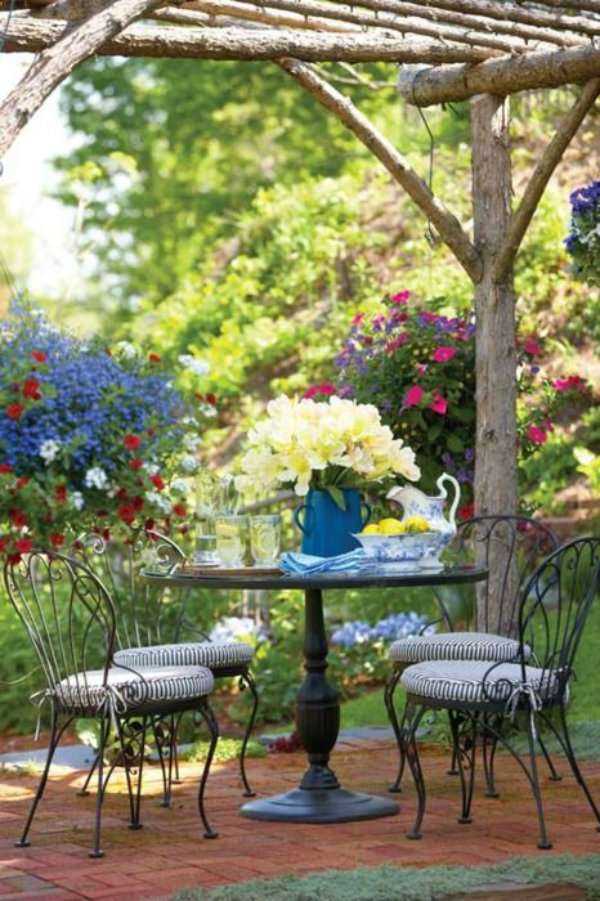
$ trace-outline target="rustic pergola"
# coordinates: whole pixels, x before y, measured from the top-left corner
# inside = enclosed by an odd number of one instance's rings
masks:
[[[361,140],[417,205],[473,281],[477,324],[477,423],[475,491],[477,512],[514,512],[517,507],[514,259],[553,171],[600,92],[600,0],[356,0],[352,4],[330,0],[189,0],[173,5],[160,0],[30,0],[27,9],[20,0],[3,0],[0,5],[18,7],[0,14],[0,30],[6,51],[37,53],[20,82],[0,104],[0,158],[45,99],[79,63],[95,54],[225,60],[270,61],[282,68]],[[407,103],[421,107],[471,98],[473,238],[396,149],[316,65],[320,62],[341,62],[349,65],[375,61],[399,64],[398,90]],[[517,91],[581,84],[576,98],[537,163],[513,212],[508,97]]]

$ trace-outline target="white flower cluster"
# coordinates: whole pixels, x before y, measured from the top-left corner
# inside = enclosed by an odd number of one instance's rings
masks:
[[[182,470],[188,474],[192,474],[196,472],[198,468],[199,464],[198,460],[194,456],[190,454],[186,454],[181,458],[180,465]]]
[[[193,433],[189,433],[183,436],[183,445],[186,450],[192,452],[196,451],[202,443],[202,438],[198,435]]]
[[[178,494],[187,494],[189,490],[189,484],[187,480],[182,478],[178,478],[173,480],[170,487],[172,492]]]
[[[99,490],[104,490],[108,484],[108,477],[105,471],[100,467],[92,467],[85,473],[84,482],[85,486],[89,488],[96,488]]]
[[[203,376],[209,372],[210,368],[208,364],[203,360],[197,358],[190,354],[183,354],[178,356],[178,360],[181,365],[188,369],[196,375]]]
[[[242,475],[238,476],[237,485],[242,491],[260,483],[264,490],[280,483],[293,483],[297,494],[301,496],[307,494],[314,471],[325,471],[329,467],[340,467],[356,474],[362,481],[377,481],[388,475],[398,474],[414,482],[420,477],[420,470],[416,464],[414,451],[399,439],[395,439],[389,427],[382,425],[379,412],[375,406],[336,397],[322,403],[304,399],[299,401],[282,396],[268,403],[266,419],[257,425],[248,435],[249,446],[241,460]]]
[[[115,355],[125,360],[131,360],[135,359],[140,355],[138,350],[132,343],[125,341],[120,341],[115,344],[113,350]]]
[[[162,494],[157,491],[152,490],[145,493],[147,502],[155,506],[164,513],[168,515],[172,512],[172,502]]]
[[[59,453],[61,445],[56,440],[48,439],[41,444],[38,452],[47,466],[53,462]]]
[[[78,491],[72,491],[68,496],[69,501],[73,508],[78,511],[82,510],[85,504],[84,498],[82,493]]]

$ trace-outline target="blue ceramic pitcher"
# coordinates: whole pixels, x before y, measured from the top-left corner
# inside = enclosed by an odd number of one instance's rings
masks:
[[[306,502],[295,510],[294,520],[302,533],[301,549],[303,553],[324,557],[330,557],[345,553],[356,549],[359,545],[352,535],[361,531],[370,518],[370,508],[363,502],[357,489],[344,489],[345,509],[341,509],[335,502],[328,491],[310,489],[306,497]]]

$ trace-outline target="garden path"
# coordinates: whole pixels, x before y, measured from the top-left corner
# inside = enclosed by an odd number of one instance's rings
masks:
[[[410,784],[402,797],[400,816],[364,823],[343,824],[329,827],[252,822],[239,817],[240,793],[235,763],[216,766],[207,793],[210,817],[222,836],[215,842],[202,841],[195,804],[198,765],[183,764],[183,785],[177,787],[172,810],[159,808],[160,781],[157,766],[148,767],[145,776],[144,830],[136,832],[127,831],[124,783],[115,779],[105,806],[104,859],[91,861],[87,856],[93,818],[94,796],[79,798],[74,795],[83,773],[56,768],[32,832],[32,847],[24,851],[13,847],[31,798],[35,776],[0,773],[0,900],[53,899],[99,899],[113,901],[168,898],[179,888],[217,885],[256,878],[307,873],[334,867],[348,869],[363,865],[431,866],[437,864],[480,864],[500,862],[523,854],[587,854],[600,852],[600,837],[572,777],[544,786],[549,825],[555,851],[536,852],[536,825],[530,796],[512,760],[501,758],[498,765],[501,800],[490,800],[477,793],[472,826],[458,826],[458,784],[446,775],[447,759],[434,749],[423,758],[429,789],[429,809],[424,840],[412,843],[404,837],[414,811],[414,794]],[[397,762],[392,742],[348,740],[337,744],[335,766],[347,786],[383,794]],[[301,753],[249,760],[253,781],[261,794],[284,790],[295,785],[305,758]],[[600,795],[600,762],[587,765],[592,790]]]

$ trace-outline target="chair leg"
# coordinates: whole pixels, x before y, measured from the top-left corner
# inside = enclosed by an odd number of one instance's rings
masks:
[[[457,761],[461,785],[462,809],[461,815],[458,819],[459,824],[468,824],[472,823],[471,808],[473,796],[477,742],[478,714],[467,714],[462,711],[449,710],[449,715],[455,756]]]
[[[137,772],[137,783],[134,804],[134,815],[130,824],[129,828],[133,830],[138,830],[142,828],[140,820],[141,798],[146,739],[147,727],[147,722],[148,718],[144,716],[142,722],[142,726],[141,730],[138,734],[139,744],[139,764]]]
[[[98,753],[96,806],[95,819],[94,844],[92,849],[89,853],[90,858],[100,858],[104,856],[104,852],[101,848],[101,825],[102,807],[104,796],[106,786],[104,782],[104,759],[105,743],[109,729],[110,721],[105,722],[103,721],[101,725]]]
[[[422,838],[421,827],[426,809],[426,788],[416,742],[416,732],[425,711],[424,706],[418,709],[413,702],[407,702],[403,717],[403,737],[405,757],[411,771],[417,795],[417,810],[413,827],[407,834],[407,839],[418,840]]]
[[[92,765],[89,770],[83,785],[79,791],[75,794],[79,797],[84,797],[90,794],[89,790],[89,785],[98,765],[98,760],[99,756],[97,751]]]
[[[542,797],[537,764],[536,753],[536,745],[538,737],[537,731],[535,710],[531,709],[528,712],[528,739],[530,763],[530,779],[538,816],[539,828],[539,837],[538,848],[542,850],[552,849],[552,844],[549,840],[546,828]]]
[[[219,728],[217,720],[211,707],[205,698],[198,709],[198,710],[208,728],[210,735],[210,743],[201,778],[198,793],[198,804],[199,812],[204,828],[204,838],[209,839],[214,839],[218,837],[218,833],[211,828],[206,815],[204,804],[204,793],[214,755],[219,737]]]
[[[249,688],[253,698],[253,704],[251,712],[244,735],[240,755],[240,773],[244,788],[243,797],[254,797],[256,793],[251,787],[248,781],[246,773],[245,764],[247,746],[254,726],[259,702],[258,694],[255,681],[249,672],[245,672],[240,678],[241,685]]]
[[[52,712],[50,744],[49,745],[44,769],[21,836],[20,840],[15,842],[15,846],[24,848],[30,846],[30,842],[28,836],[37,808],[43,796],[45,789],[53,757],[62,736],[69,724],[73,721],[73,717],[68,718],[64,724],[59,729],[59,716],[53,708]]]
[[[163,786],[163,797],[159,805],[167,808],[171,806],[171,793],[173,758],[173,732],[175,720],[175,716],[173,713],[168,719],[168,726],[165,726],[165,719],[160,716],[151,718],[151,725],[154,738],[154,742],[160,763]],[[168,752],[167,763],[165,763],[165,750],[168,746]]]
[[[538,742],[543,755],[550,772],[549,781],[562,781],[562,776],[557,771],[552,760],[550,755],[542,738],[541,735],[538,735]]]
[[[455,776],[459,775],[459,771],[456,750],[453,742],[452,746],[451,759],[449,768],[447,771],[447,775],[451,776]],[[450,728],[452,733],[452,724],[450,720]],[[450,712],[449,714],[449,721],[450,719]]]
[[[563,736],[564,740],[563,744],[570,767],[576,780],[584,793],[598,824],[597,831],[600,831],[600,812],[597,806],[580,769],[571,741],[570,736],[565,708],[562,704],[560,707],[560,717]]]
[[[402,780],[406,763],[406,756],[403,736],[401,727],[399,723],[397,713],[394,702],[394,693],[402,674],[402,669],[396,668],[386,682],[384,690],[384,701],[389,719],[395,736],[399,754],[399,762],[397,775],[395,780],[387,791],[394,793],[400,793]]]
[[[488,715],[483,715],[482,758],[486,787],[485,796],[491,798],[498,798],[499,794],[495,785],[495,777],[494,766],[497,747],[497,740],[493,734],[488,730]]]

